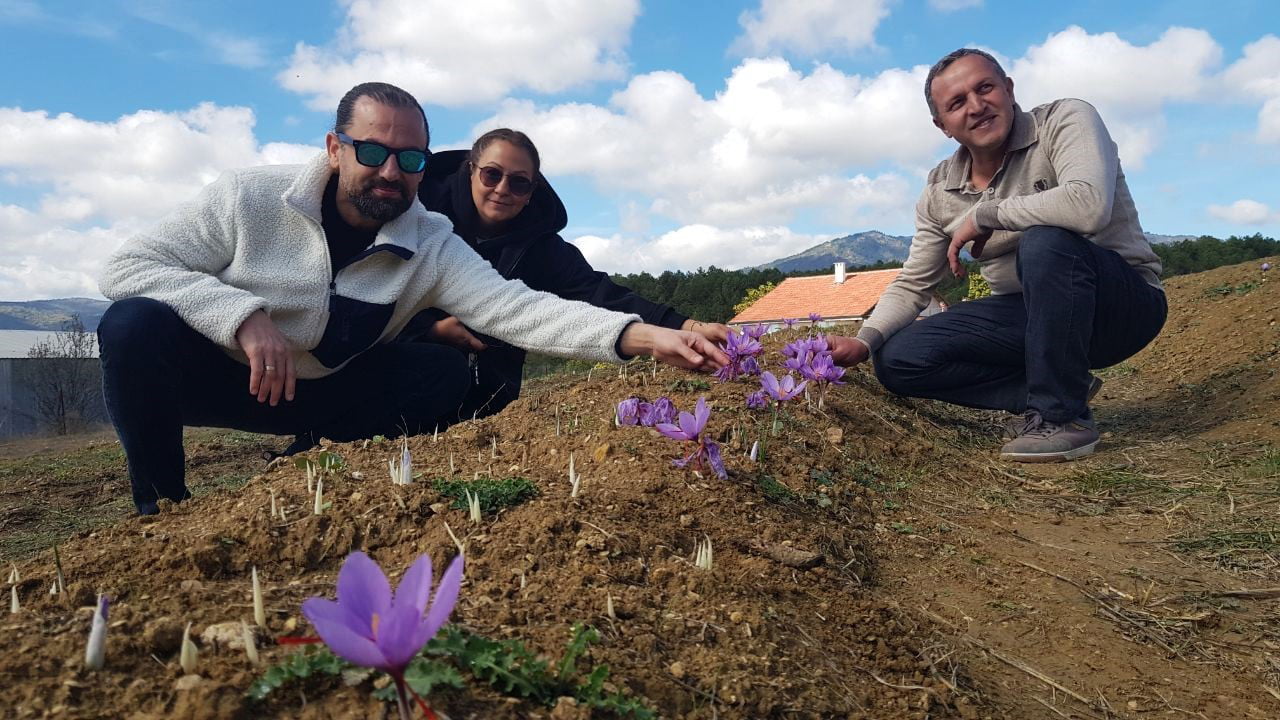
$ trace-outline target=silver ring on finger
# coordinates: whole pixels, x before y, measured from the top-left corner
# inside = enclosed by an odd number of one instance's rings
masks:
[[[271,365],[264,365],[264,370],[269,373],[275,371],[275,366]]]

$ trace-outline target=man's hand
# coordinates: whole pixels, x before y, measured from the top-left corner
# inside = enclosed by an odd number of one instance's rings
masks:
[[[691,319],[687,319],[682,325],[681,330],[696,333],[715,343],[726,343],[728,340],[728,335],[730,328],[726,325],[719,323],[709,323]]]
[[[624,330],[619,344],[623,353],[630,355],[649,355],[663,363],[690,370],[713,371],[729,363],[728,357],[708,339],[697,333],[673,330],[643,323],[633,323]]]
[[[986,242],[991,236],[991,231],[982,232],[978,230],[972,212],[964,221],[953,236],[947,252],[948,261],[951,270],[956,277],[961,277],[965,276],[965,270],[959,259],[960,250],[969,242],[973,242],[973,246],[970,250],[970,254],[975,258],[980,257]]]
[[[292,401],[295,395],[296,373],[293,360],[293,353],[288,341],[278,329],[264,310],[257,310],[247,317],[234,336],[249,359],[250,367],[249,393],[256,396],[259,402],[269,401],[271,406],[276,406],[283,395],[286,401]]]
[[[826,337],[831,349],[832,359],[835,364],[846,367],[851,367],[866,361],[869,357],[869,347],[863,342],[854,338],[828,334]]]
[[[456,317],[448,316],[434,323],[426,336],[434,341],[451,346],[465,353],[484,351],[488,347],[473,335]]]

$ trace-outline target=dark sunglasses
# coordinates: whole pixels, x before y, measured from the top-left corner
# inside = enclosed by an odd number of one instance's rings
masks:
[[[381,167],[390,155],[395,155],[399,169],[406,173],[418,173],[424,171],[430,151],[411,148],[392,149],[376,142],[356,140],[341,132],[336,132],[336,136],[340,142],[353,146],[357,161],[362,165],[369,167]]]
[[[506,174],[494,167],[481,167],[477,169],[480,181],[486,188],[496,188],[505,176],[508,189],[514,196],[528,196],[533,190],[536,184],[534,180],[520,175]]]

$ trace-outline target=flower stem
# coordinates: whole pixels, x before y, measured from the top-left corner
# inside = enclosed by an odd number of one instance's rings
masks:
[[[392,675],[396,688],[396,694],[397,706],[401,720],[412,720],[412,714],[407,692],[408,690],[402,675]]]

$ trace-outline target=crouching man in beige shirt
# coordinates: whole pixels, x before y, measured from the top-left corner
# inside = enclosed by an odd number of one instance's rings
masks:
[[[877,378],[893,393],[1015,413],[1000,455],[1016,462],[1068,461],[1091,453],[1100,438],[1088,404],[1102,382],[1089,371],[1118,363],[1146,346],[1160,331],[1168,310],[1159,278],[1161,267],[1143,232],[1118,159],[1116,146],[1094,107],[1078,99],[1061,99],[1024,112],[1014,101],[1014,84],[994,58],[980,50],[960,49],[941,59],[929,72],[924,93],[936,126],[961,146],[931,172],[916,207],[916,230],[903,271],[889,287],[856,337],[833,339],[836,361],[852,366],[873,357]],[[994,294],[916,322],[947,270],[962,275],[959,252],[968,244]]]

